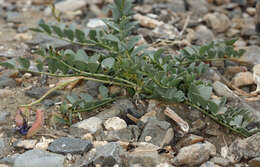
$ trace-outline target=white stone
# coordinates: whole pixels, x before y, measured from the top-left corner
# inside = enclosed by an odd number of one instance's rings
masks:
[[[78,128],[86,130],[90,133],[93,134],[100,130],[102,127],[102,120],[96,117],[91,117],[89,118],[84,120],[77,123],[71,126],[74,128]]]
[[[37,140],[19,140],[15,145],[15,147],[19,147],[27,149],[31,149],[34,148],[37,142]]]
[[[127,126],[126,122],[122,119],[118,117],[113,117],[111,118],[110,118],[104,122],[104,125],[107,130],[118,130],[126,128]]]
[[[95,19],[90,19],[88,23],[87,22],[87,27],[91,29],[99,28],[103,27],[107,26],[106,25],[102,20],[98,18],[93,18]]]

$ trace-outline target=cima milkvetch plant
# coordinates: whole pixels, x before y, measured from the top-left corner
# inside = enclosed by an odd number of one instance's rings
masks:
[[[147,50],[147,46],[143,45],[137,45],[140,38],[132,33],[136,27],[137,23],[133,21],[132,17],[134,13],[132,9],[132,4],[131,0],[115,0],[110,6],[112,13],[112,18],[103,20],[107,27],[91,30],[87,32],[78,29],[69,27],[59,23],[47,23],[41,20],[37,28],[32,28],[31,30],[39,33],[43,33],[49,36],[67,41],[82,48],[75,50],[58,50],[51,47],[47,49],[41,49],[36,52],[42,57],[36,60],[38,71],[33,71],[29,70],[30,62],[27,58],[18,58],[20,66],[19,70],[27,72],[49,75],[55,77],[74,77],[74,79],[68,81],[50,90],[40,99],[28,105],[22,107],[29,107],[38,103],[54,90],[62,88],[71,83],[80,80],[90,80],[103,83],[99,90],[102,95],[103,99],[98,100],[86,93],[82,93],[78,95],[72,94],[67,96],[67,100],[61,106],[61,113],[66,116],[61,120],[68,124],[72,124],[73,115],[80,112],[89,111],[113,101],[118,96],[108,97],[108,90],[106,86],[111,85],[117,85],[125,88],[133,98],[156,99],[167,102],[184,103],[204,113],[222,125],[244,136],[248,136],[255,133],[246,129],[248,124],[252,121],[252,117],[249,112],[243,109],[233,108],[226,105],[226,99],[211,99],[212,89],[210,84],[200,79],[201,74],[209,68],[208,64],[212,61],[232,59],[239,57],[243,54],[244,50],[235,50],[233,46],[235,40],[221,41],[216,41],[203,46],[193,46],[185,48],[177,55],[164,54],[162,49],[155,51]],[[1,62],[1,65],[10,68],[15,68],[11,61]],[[90,49],[96,51],[89,55],[84,51]],[[48,67],[46,70],[44,66]]]

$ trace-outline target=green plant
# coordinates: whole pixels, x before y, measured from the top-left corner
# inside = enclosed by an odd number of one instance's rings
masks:
[[[226,99],[217,100],[211,98],[212,90],[211,85],[200,79],[201,74],[209,68],[208,64],[212,61],[232,59],[243,55],[243,50],[234,50],[233,45],[236,40],[222,41],[216,41],[204,46],[196,46],[188,47],[180,51],[179,55],[165,55],[163,50],[153,51],[146,50],[147,46],[136,46],[139,38],[131,33],[136,27],[137,23],[132,21],[132,17],[133,13],[131,0],[114,0],[114,3],[110,6],[113,14],[111,19],[104,19],[106,27],[85,32],[58,23],[54,24],[46,23],[41,19],[38,28],[32,28],[33,31],[43,33],[50,36],[70,42],[73,44],[90,48],[101,49],[89,56],[82,48],[76,51],[68,50],[57,50],[53,48],[39,50],[38,53],[42,57],[36,61],[38,71],[29,71],[30,61],[24,58],[19,58],[18,61],[21,65],[20,70],[30,72],[49,75],[56,77],[70,77],[75,76],[82,80],[90,80],[103,83],[105,85],[114,85],[121,86],[127,89],[130,95],[136,98],[157,99],[168,102],[173,102],[184,103],[197,109],[210,117],[219,123],[244,136],[248,136],[253,133],[246,129],[247,124],[253,119],[248,112],[241,109],[236,109],[226,106]],[[79,96],[71,95],[66,98],[71,105],[65,102],[61,106],[61,111],[66,117],[65,123],[72,124],[72,115],[81,111],[86,111],[106,104],[114,100],[114,97],[109,97],[105,96],[101,101],[95,100],[87,94],[80,94]],[[11,68],[14,68],[13,62],[2,62],[1,65]],[[71,82],[68,82],[56,87],[47,94],[56,89],[62,88]],[[35,102],[25,106],[29,107],[41,101],[43,98]],[[44,65],[48,65],[48,69],[44,69]],[[100,91],[107,91],[104,87]]]

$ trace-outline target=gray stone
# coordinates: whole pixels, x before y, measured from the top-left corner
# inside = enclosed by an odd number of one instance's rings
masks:
[[[0,158],[2,158],[7,155],[8,155],[11,149],[10,150],[9,142],[8,138],[6,138],[0,137]]]
[[[138,166],[147,167],[155,167],[161,163],[169,161],[169,159],[165,156],[158,154],[158,147],[153,145],[149,143],[143,143],[138,146],[132,151],[127,152],[123,152],[121,155],[121,158],[123,162],[124,166],[133,166],[139,164]]]
[[[245,139],[239,139],[234,141],[229,147],[229,154],[228,156],[231,161],[238,162],[243,158],[244,159],[250,159],[258,157],[260,157],[260,133],[258,133]]]
[[[5,76],[1,76],[0,79],[0,89],[2,89],[6,87],[13,88],[17,85],[16,84],[15,80],[14,80],[10,78]]]
[[[129,125],[128,127],[123,129],[112,131],[105,131],[102,135],[102,139],[105,141],[111,142],[112,141],[120,141],[129,142],[131,141],[136,142],[138,139],[140,135],[140,129],[135,125]]]
[[[0,125],[5,124],[7,124],[10,120],[10,116],[11,116],[10,112],[0,112]]]
[[[259,60],[260,54],[260,47],[256,46],[252,45],[254,46],[249,46],[243,49],[247,50],[246,51],[245,54],[241,57],[238,59],[241,61],[249,63],[253,65],[260,64],[260,58]]]
[[[195,0],[186,0],[186,1],[188,5],[189,10],[192,11],[193,14],[196,15],[200,16],[206,14],[208,11],[207,5],[208,5],[206,0],[199,0],[193,1]]]
[[[65,154],[69,153],[73,154],[74,153],[78,153],[83,154],[81,153],[87,152],[92,148],[92,144],[91,142],[87,140],[83,140],[75,138],[67,137],[63,137],[56,140],[49,145],[48,150],[55,153],[60,153]]]
[[[126,120],[125,118],[126,112],[127,114],[129,110],[137,111],[136,110],[136,109],[132,102],[130,100],[126,99],[119,99],[121,100],[117,100],[114,104],[112,104],[111,108],[103,111],[96,115],[96,117],[100,118],[101,120],[105,121],[110,118],[112,117],[116,117],[117,116],[124,119],[125,120]]]
[[[139,142],[143,142],[146,141],[147,137],[151,138],[151,140],[149,142],[155,145],[162,146],[160,145],[165,144],[161,142],[165,142],[163,140],[167,134],[167,132],[171,127],[170,123],[169,123],[165,121],[159,121],[153,118],[150,118],[144,128],[140,137]]]
[[[249,166],[250,167],[259,167],[260,165],[260,157],[255,157],[257,158],[252,159],[248,162]]]
[[[9,22],[18,22],[17,18],[19,17],[19,13],[18,12],[8,11],[6,13],[6,20]]]
[[[91,29],[99,28],[103,28],[107,26],[106,25],[102,20],[102,19],[97,18],[93,18],[92,20],[91,18],[87,24],[87,27]]]
[[[27,151],[16,158],[14,163],[14,167],[53,167],[63,167],[65,157],[62,155],[57,154],[37,149],[32,149],[34,150]]]
[[[39,99],[40,98],[48,91],[48,89],[41,87],[33,87],[30,89],[25,91],[25,95],[30,97],[33,98]],[[50,98],[54,96],[60,94],[56,91],[53,92],[49,95],[45,98]]]
[[[215,164],[213,162],[209,161],[206,162],[199,166],[202,167],[215,167]]]
[[[102,129],[102,120],[96,117],[91,117],[89,118],[72,125],[70,128],[70,133],[75,136],[79,137],[87,133],[95,134],[101,131]]]
[[[107,144],[103,146],[101,146],[96,148],[96,155],[94,159],[93,160],[93,164],[96,165],[98,164],[102,166],[111,166],[111,167],[117,164],[117,165],[121,165],[120,152],[122,148],[119,143],[112,142]]]
[[[214,163],[223,167],[228,167],[232,166],[230,161],[227,159],[220,157],[213,157],[210,161]]]
[[[178,155],[173,158],[172,162],[173,164],[178,166],[185,165],[194,166],[199,165],[205,162],[209,159],[210,156],[212,156],[216,155],[216,147],[212,144],[208,142],[204,142],[206,143],[199,143],[187,146],[180,149]]]
[[[98,94],[98,89],[101,84],[98,82],[91,81],[87,81],[85,84],[86,89],[89,94],[94,97],[96,97]]]
[[[213,88],[217,95],[220,96],[229,98],[234,99],[238,97],[237,95],[224,84],[219,81],[217,81],[213,83]]]
[[[182,13],[186,11],[185,6],[185,5],[184,1],[176,0],[171,0],[171,2],[167,5],[169,5],[169,9],[170,9],[175,12],[178,13]]]
[[[194,37],[195,39],[193,40],[196,40],[196,44],[200,44],[199,45],[207,43],[214,40],[215,38],[213,32],[205,26],[203,25],[198,25],[200,26],[196,27],[195,32],[195,37]]]

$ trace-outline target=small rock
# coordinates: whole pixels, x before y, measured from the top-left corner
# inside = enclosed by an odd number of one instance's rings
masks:
[[[228,167],[232,166],[230,161],[221,157],[213,157],[210,161],[214,163],[223,167]]]
[[[0,158],[1,158],[9,154],[11,148],[10,148],[9,144],[9,140],[6,138],[0,137]]]
[[[12,91],[8,89],[0,89],[0,98],[8,97],[8,96],[12,95],[13,91]]]
[[[177,29],[177,28],[170,24],[164,24],[157,26],[152,32],[152,36],[159,38],[168,39],[175,39],[176,37],[179,33]]]
[[[13,144],[15,146],[13,147],[18,147],[28,149],[33,149],[35,146],[37,142],[37,140],[19,140]]]
[[[260,58],[259,60],[260,54],[260,47],[256,46],[252,45],[254,46],[249,46],[243,49],[247,50],[246,51],[245,53],[241,58],[240,56],[239,61],[245,62],[253,65],[258,64],[260,64]]]
[[[260,133],[258,133],[245,139],[239,139],[234,141],[229,147],[229,153],[228,158],[233,162],[239,162],[242,158],[246,159],[250,159],[258,157],[260,157],[260,137]]]
[[[135,142],[137,141],[141,133],[139,128],[135,125],[129,125],[128,127],[123,129],[110,131],[105,131],[104,134],[101,135],[103,140],[110,141],[108,142],[114,141],[118,141],[131,142],[129,141]]]
[[[169,143],[172,139],[174,134],[172,129],[170,123],[169,123],[165,121],[159,121],[151,117],[145,126],[139,139],[139,142],[144,142],[146,136],[151,136],[152,138],[150,142],[155,145],[161,146],[165,144],[169,144]],[[164,140],[167,138],[167,141]]]
[[[55,8],[59,11],[63,12],[64,13],[74,11],[82,8],[86,6],[88,2],[89,1],[83,0],[76,0],[78,1],[70,0],[63,0],[65,1],[61,1],[55,4]]]
[[[91,142],[87,141],[88,140],[83,140],[75,138],[65,137],[61,137],[53,142],[49,145],[48,150],[55,153],[60,153],[64,154],[71,153],[71,154],[78,153],[83,154],[81,153],[88,152],[92,147],[92,146]]]
[[[196,143],[203,142],[204,140],[204,138],[203,137],[192,134],[189,134],[189,135],[183,138],[177,143],[175,147],[176,147],[177,151],[178,150],[185,146],[191,145]]]
[[[64,162],[65,158],[63,155],[56,154],[41,150],[36,149],[32,149],[34,150],[27,151],[16,158],[14,163],[14,167],[47,167],[45,166],[52,167],[63,167]]]
[[[15,22],[19,23],[19,20],[18,19],[20,15],[18,12],[8,11],[6,13],[6,18],[7,22]]]
[[[260,157],[255,157],[257,158],[252,159],[248,162],[249,166],[250,167],[259,167],[260,165]]]
[[[95,165],[108,166],[121,165],[120,153],[121,147],[118,143],[117,143],[112,142],[107,144],[103,146],[101,146],[96,148],[96,155],[94,159],[93,160],[93,164]]]
[[[249,72],[241,72],[237,73],[233,79],[232,79],[231,83],[238,87],[243,86],[252,85],[254,82],[253,78],[253,74],[252,73],[248,71]]]
[[[35,148],[43,150],[47,150],[48,147],[50,143],[51,143],[55,140],[51,139],[45,139],[43,136],[40,141],[41,142],[38,142],[35,146]]]
[[[7,124],[9,123],[11,114],[9,113],[11,112],[0,112],[0,125]],[[1,89],[0,91],[1,93]]]
[[[145,142],[143,146],[139,145],[139,147],[135,148],[133,151],[129,152],[123,152],[121,156],[125,166],[132,166],[138,164],[143,167],[150,167],[154,166],[154,167],[164,162],[167,162],[167,157],[158,154],[158,147],[155,146],[149,143],[149,144]]]
[[[194,37],[195,42],[196,40],[196,44],[204,44],[214,40],[215,38],[215,37],[212,31],[205,26],[203,25],[198,25],[200,26],[196,27]]]
[[[186,11],[185,6],[185,2],[184,1],[176,0],[171,0],[171,2],[167,5],[169,5],[169,9],[170,9],[174,12],[178,13],[182,13]]]
[[[93,134],[97,133],[102,130],[102,120],[96,117],[91,117],[89,118],[72,125],[70,128],[70,133],[75,136],[82,136],[87,133],[89,133]]]
[[[204,143],[199,143],[184,147],[179,150],[179,152],[176,157],[175,156],[172,162],[175,165],[184,165],[195,166],[203,163],[208,160],[210,156],[216,155],[216,147],[212,144],[208,142]]]
[[[231,24],[229,19],[225,14],[221,13],[210,13],[206,15],[205,14],[204,19],[209,27],[211,27],[215,32],[219,33],[224,32],[229,28]]]
[[[104,122],[104,125],[107,130],[118,130],[126,128],[127,126],[126,122],[122,119],[121,119],[118,117],[114,117],[110,118]]]
[[[253,69],[253,79],[255,84],[257,85],[256,92],[259,91],[260,91],[260,64],[258,64],[254,66]]]
[[[106,27],[106,25],[102,20],[102,19],[97,18],[93,18],[92,20],[91,18],[87,24],[87,27],[90,29],[102,28]]]
[[[200,167],[216,167],[214,163],[210,161],[208,161],[199,166]]]
[[[134,19],[138,21],[141,26],[149,28],[155,28],[163,24],[163,22],[160,22],[156,20],[146,16],[144,16],[140,14],[135,14],[134,17]]]
[[[206,0],[195,0],[197,1],[191,0],[186,0],[188,7],[189,11],[191,11],[193,15],[196,15],[201,16],[207,13],[208,13],[208,7],[207,9],[208,4],[207,4]]]
[[[91,133],[88,133],[81,137],[82,140],[87,140],[93,142],[94,137],[93,136]]]
[[[0,79],[0,89],[7,88],[5,87],[13,88],[17,85],[16,84],[15,80],[12,79],[5,76],[1,76]]]
[[[213,83],[213,88],[217,95],[220,96],[229,98],[233,99],[237,98],[237,95],[224,84],[219,81],[217,81]]]
[[[246,10],[249,15],[254,16],[256,13],[256,9],[252,7],[248,7]]]

